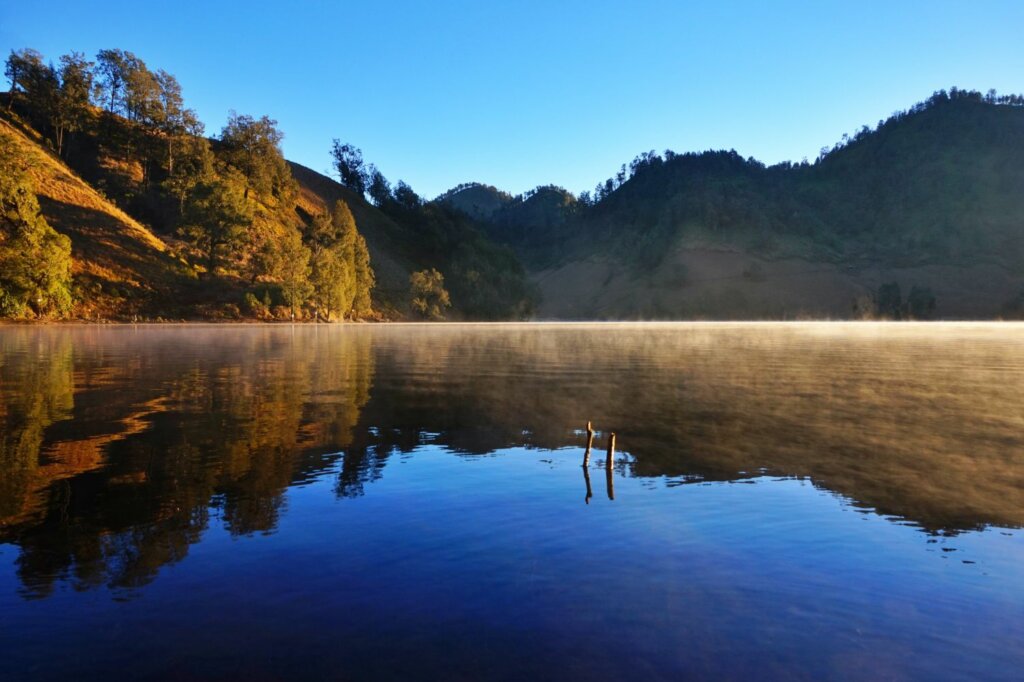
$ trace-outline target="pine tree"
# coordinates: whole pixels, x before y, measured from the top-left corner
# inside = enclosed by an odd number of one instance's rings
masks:
[[[180,234],[200,252],[206,262],[208,276],[213,276],[219,264],[222,251],[239,247],[244,242],[248,228],[252,221],[252,213],[240,189],[241,179],[230,177],[226,179],[219,178],[204,182],[196,187],[187,210],[184,226],[179,230]]]
[[[371,292],[375,285],[375,276],[370,263],[370,257],[366,242],[362,235],[357,234],[354,253],[355,294],[352,308],[355,315],[361,317],[370,314],[372,310]]]
[[[281,269],[279,273],[281,281],[281,289],[283,297],[290,308],[293,319],[313,290],[309,280],[310,272],[310,250],[302,244],[301,236],[297,230],[291,230],[284,235],[279,244]]]

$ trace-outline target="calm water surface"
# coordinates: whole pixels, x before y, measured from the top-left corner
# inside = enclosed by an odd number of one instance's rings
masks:
[[[0,679],[684,679],[1022,679],[1024,664],[1024,327],[1009,325],[808,324],[661,324],[657,325],[0,327]],[[581,467],[588,419],[599,429],[589,468]],[[619,437],[612,469],[606,472],[604,445],[609,430]]]

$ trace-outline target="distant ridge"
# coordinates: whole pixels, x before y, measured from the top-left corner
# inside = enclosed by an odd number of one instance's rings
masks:
[[[1024,100],[1019,96],[1002,97],[954,88],[847,137],[811,163],[784,163],[769,167],[731,151],[678,154],[644,153],[594,192],[578,198],[558,188],[544,187],[506,203],[486,220],[490,235],[516,248],[543,293],[540,316],[559,318],[776,318],[922,315],[959,318],[1018,317],[1024,312]],[[879,309],[878,294],[885,284],[900,287],[898,306]],[[935,304],[907,308],[912,288],[918,304],[931,296]]]

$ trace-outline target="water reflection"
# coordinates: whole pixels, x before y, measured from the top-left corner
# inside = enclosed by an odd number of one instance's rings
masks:
[[[368,397],[373,365],[367,338],[339,338],[337,343],[305,345],[282,335],[226,335],[212,345],[180,335],[121,332],[69,329],[47,330],[13,329],[3,330],[4,468],[0,539],[19,545],[18,570],[29,596],[45,596],[64,578],[80,589],[102,584],[117,588],[139,587],[151,581],[161,566],[181,560],[206,529],[213,513],[232,535],[272,532],[279,520],[286,488],[330,465],[321,455],[353,445],[352,430]]]
[[[593,496],[592,488],[591,483],[589,472],[588,464],[584,463],[582,467],[586,490],[585,500],[585,504],[589,504]]]
[[[666,483],[737,479],[764,474],[804,477],[883,514],[906,519],[935,534],[1024,524],[1024,336],[1014,327],[657,325],[653,326],[505,326],[374,327],[6,328],[0,331],[0,540],[18,546],[17,569],[27,596],[44,597],[62,580],[81,590],[98,585],[132,589],[151,582],[162,566],[181,561],[214,523],[236,536],[274,532],[284,512],[288,488],[333,475],[338,498],[359,497],[386,472],[392,457],[430,443],[464,456],[517,447],[591,449],[577,429],[591,418],[604,439],[613,430],[630,459],[618,474],[666,479]],[[616,498],[613,449],[606,459],[606,496]],[[588,505],[593,496],[587,460],[583,472]]]
[[[446,328],[421,332],[416,344],[378,337],[376,388],[363,416],[369,424],[388,424],[398,432],[433,432],[432,441],[463,453],[482,453],[523,444],[542,448],[585,447],[577,430],[587,420],[615,432],[634,460],[631,471],[638,476],[665,476],[683,480],[727,480],[766,473],[805,477],[883,513],[910,519],[930,531],[976,530],[988,524],[1019,526],[1024,522],[1024,337],[1014,326],[782,325],[671,325],[649,327],[520,327],[489,333],[483,329]]]

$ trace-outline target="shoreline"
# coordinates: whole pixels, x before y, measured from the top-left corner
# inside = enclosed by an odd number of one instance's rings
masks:
[[[81,320],[0,320],[0,328],[51,327],[145,327],[190,326],[285,327],[335,328],[404,326],[427,327],[480,326],[637,326],[798,326],[802,325],[920,327],[963,326],[1024,326],[1024,320],[1010,319],[881,320],[827,319],[765,319],[731,320],[698,319],[684,320],[576,320],[547,319],[535,320],[472,321],[468,320],[433,321],[398,320],[386,321],[315,322],[311,321],[201,320],[128,321],[112,320],[95,321]]]

